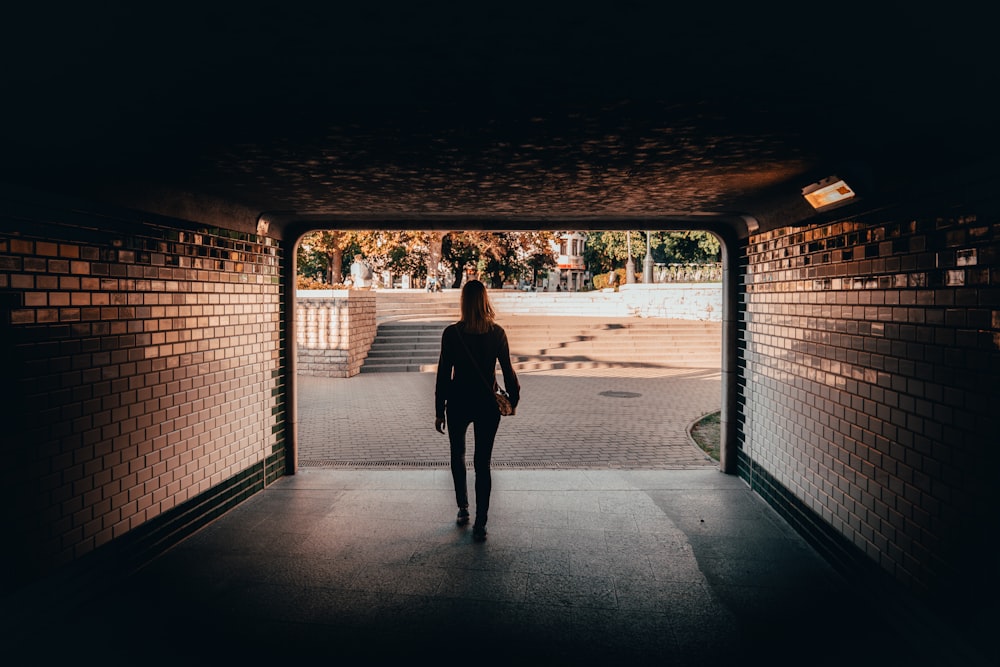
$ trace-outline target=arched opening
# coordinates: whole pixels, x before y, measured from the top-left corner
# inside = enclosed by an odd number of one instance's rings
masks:
[[[656,218],[601,220],[562,219],[558,220],[518,220],[384,219],[349,217],[295,222],[288,225],[289,239],[295,239],[294,248],[306,232],[325,229],[343,229],[354,230],[377,229],[397,230],[414,229],[518,231],[538,231],[560,228],[619,231],[646,229],[669,231],[706,231],[718,238],[721,248],[722,275],[719,284],[722,307],[718,317],[720,344],[718,367],[719,452],[717,465],[721,471],[731,474],[736,472],[735,405],[737,390],[736,355],[739,291],[740,287],[739,244],[754,223],[742,217],[713,216],[695,220],[683,219],[679,220]],[[288,440],[291,452],[287,466],[288,473],[293,474],[303,460],[302,451],[303,418],[299,410],[298,368],[293,350],[297,336],[295,285],[296,265],[293,261],[288,264],[286,282],[289,307],[285,315],[288,346],[288,375],[286,383],[290,412],[288,422]],[[609,396],[624,393],[611,388],[605,393]],[[429,413],[433,393],[426,393]],[[457,290],[453,296],[457,306]]]

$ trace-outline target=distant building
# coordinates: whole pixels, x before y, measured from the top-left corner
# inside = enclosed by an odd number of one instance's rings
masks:
[[[553,243],[553,251],[556,255],[556,268],[548,286],[548,291],[555,291],[558,285],[562,291],[578,291],[583,289],[589,282],[591,275],[587,272],[584,260],[584,250],[587,237],[585,232],[568,231],[560,232],[558,244]]]

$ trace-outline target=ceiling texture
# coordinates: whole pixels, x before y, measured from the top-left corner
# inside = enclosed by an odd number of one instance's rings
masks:
[[[155,212],[177,211],[181,201],[207,212],[215,203],[281,222],[307,220],[319,227],[360,220],[516,228],[525,221],[577,222],[579,228],[599,228],[613,220],[653,218],[663,224],[751,216],[767,227],[798,222],[812,214],[801,198],[802,187],[835,173],[849,180],[867,205],[990,160],[997,150],[994,100],[997,63],[986,18],[953,6],[928,10],[909,2],[807,6],[778,3],[702,3],[681,9],[669,3],[619,1],[595,8],[585,3],[330,3],[314,6],[205,3],[195,6],[136,3],[98,10],[84,2],[61,8],[41,3],[14,11],[0,49],[3,71],[0,181]]]

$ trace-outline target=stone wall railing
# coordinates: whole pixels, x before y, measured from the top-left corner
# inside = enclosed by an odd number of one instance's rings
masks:
[[[317,290],[297,292],[296,333],[297,373],[303,375],[347,378],[358,374],[376,335],[376,298],[373,292],[354,290]]]
[[[720,282],[722,278],[723,268],[721,263],[693,264],[676,263],[657,265],[653,267],[653,284],[668,283],[689,283]]]
[[[522,292],[511,290],[489,290],[490,298],[497,311],[503,314],[532,314],[552,316],[560,315],[655,318],[714,321],[721,321],[722,309],[722,283],[671,283],[647,285],[636,283],[619,286],[618,291],[609,289],[581,292]]]
[[[721,321],[722,311],[722,294],[721,283],[670,283],[646,285],[638,283],[619,286],[619,292],[634,315],[645,318],[660,318],[694,320]]]

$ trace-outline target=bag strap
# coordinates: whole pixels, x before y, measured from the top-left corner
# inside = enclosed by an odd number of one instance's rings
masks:
[[[491,384],[482,370],[479,366],[466,343],[460,331],[456,328],[456,333],[461,343],[473,365],[489,389],[492,394],[497,386],[496,380]]]

